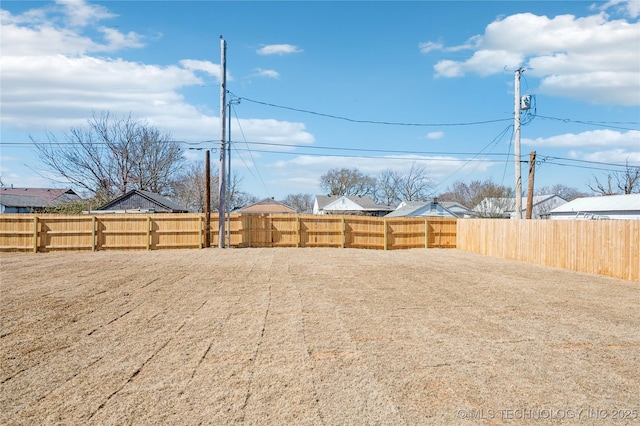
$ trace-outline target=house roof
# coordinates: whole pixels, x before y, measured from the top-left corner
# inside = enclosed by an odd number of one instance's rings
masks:
[[[318,209],[321,210],[333,203],[342,198],[346,198],[360,207],[362,211],[390,211],[394,208],[384,205],[376,204],[372,198],[368,196],[342,195],[316,195],[316,201],[318,205]]]
[[[448,216],[454,218],[458,217],[456,213],[443,202],[436,202],[432,201],[405,201],[401,203],[397,209],[385,216],[386,217],[406,217],[411,216],[415,217],[420,216],[436,216],[443,217]],[[448,202],[449,205],[455,205],[464,207],[457,203]],[[436,206],[435,213],[432,208],[432,206]]]
[[[151,192],[142,190],[134,189],[109,202],[97,209],[98,210],[108,210],[119,202],[136,194],[165,209],[176,212],[184,212],[188,211],[181,206],[169,199],[161,195]]]
[[[296,210],[283,203],[277,201],[272,198],[266,198],[250,205],[237,210],[237,212],[248,213],[276,213],[295,214]]]
[[[36,208],[43,208],[51,205],[57,202],[73,199],[78,199],[79,197],[74,191],[68,188],[17,188],[13,187],[9,188],[3,187],[0,190],[0,203],[6,206],[27,208],[31,207]]]
[[[395,210],[385,216],[388,217],[402,217],[410,215],[425,205],[428,202],[418,201],[403,201]]]
[[[550,211],[550,213],[589,212],[602,212],[625,211],[640,211],[640,194],[628,194],[624,195],[619,195],[599,196],[579,198],[555,208]]]

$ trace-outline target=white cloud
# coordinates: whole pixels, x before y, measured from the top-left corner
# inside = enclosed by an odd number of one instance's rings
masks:
[[[280,121],[269,119],[245,119],[240,121],[243,134],[247,141],[268,143],[273,144],[310,144],[314,142],[314,136],[307,132],[303,123]],[[278,150],[288,150],[293,149],[290,147],[281,147],[269,145],[265,145],[255,149]]]
[[[493,22],[486,27],[484,34],[475,36],[462,46],[446,47],[439,42],[420,43],[421,52],[427,53],[433,50],[449,51],[467,49],[475,49],[470,58],[461,61],[451,60],[441,60],[434,67],[437,77],[460,77],[472,72],[484,76],[502,72],[506,69],[526,68],[528,74],[540,78],[541,82],[538,93],[561,96],[593,102],[627,105],[640,105],[640,22],[609,18],[604,12],[581,18],[570,15],[560,15],[552,18],[525,13],[508,16]],[[632,10],[631,2],[623,3]]]
[[[209,61],[186,59],[180,61],[180,64],[186,69],[190,71],[200,71],[204,72],[209,75],[213,76],[220,80],[221,76],[220,64],[215,64]],[[231,80],[229,71],[227,69],[227,79]]]
[[[276,161],[269,166],[275,170],[293,176],[314,175],[316,180],[329,169],[336,168],[346,168],[351,169],[356,168],[365,174],[374,176],[389,169],[403,174],[414,163],[425,166],[430,178],[434,179],[449,175],[452,170],[458,170],[468,166],[484,172],[494,164],[489,161],[475,161],[468,163],[468,160],[451,157],[439,156],[425,156],[411,155],[373,158],[299,155],[292,159]]]
[[[529,145],[542,148],[543,147],[586,148],[595,148],[600,147],[615,146],[619,147],[624,146],[640,148],[640,131],[631,130],[623,133],[618,131],[607,129],[596,130],[575,134],[570,133],[544,138],[529,139],[523,138],[520,142],[525,145]]]
[[[434,132],[429,132],[425,137],[425,138],[430,139],[440,139],[444,137],[444,132],[440,131],[436,131]]]
[[[258,69],[255,69],[255,75],[263,77],[278,79],[280,75],[277,71],[273,70],[269,70],[260,68],[256,68]]]
[[[55,8],[44,8],[32,10],[15,16],[4,10],[0,15],[2,32],[0,40],[3,57],[8,56],[51,55],[55,54],[74,55],[81,55],[93,52],[111,52],[124,48],[139,48],[144,46],[143,37],[133,32],[123,33],[115,28],[101,26],[95,27],[103,36],[103,40],[96,41],[81,33],[87,25],[116,16],[107,12],[104,7],[96,5],[89,5],[82,1],[69,1],[58,3],[64,6],[60,11],[63,15],[61,19],[57,18],[59,10]]]
[[[636,0],[610,0],[599,8],[600,10],[605,11],[611,9],[617,12],[620,12],[632,18],[637,18],[640,14],[640,1]]]
[[[301,48],[300,50],[297,46],[288,44],[274,44],[270,45],[266,45],[256,51],[260,55],[283,55],[297,53],[303,52]]]
[[[621,164],[640,164],[640,151],[630,151],[623,149],[614,149],[610,150],[606,150],[587,153],[584,153],[580,151],[572,151],[568,154],[571,158],[589,161]]]
[[[430,52],[433,51],[444,50],[444,45],[440,42],[421,42],[423,43],[419,43],[419,48],[421,53],[425,54]]]
[[[117,15],[110,13],[106,7],[100,5],[90,4],[82,0],[57,0],[56,4],[63,7],[67,23],[73,27],[83,27],[101,20],[115,17]]]
[[[181,93],[184,88],[206,84],[205,75],[220,79],[220,65],[207,61],[191,59],[184,59],[173,65],[154,65],[114,58],[92,56],[92,52],[101,52],[143,47],[142,37],[133,32],[125,32],[100,24],[104,19],[116,17],[104,7],[72,0],[52,6],[46,6],[17,15],[0,10],[2,59],[0,65],[2,74],[1,115],[3,130],[24,131],[34,134],[42,131],[63,132],[74,126],[82,126],[95,113],[107,112],[117,116],[130,114],[172,134],[174,139],[195,142],[219,138],[219,118],[206,108],[190,105]],[[274,120],[241,120],[242,129],[248,140],[279,143],[311,143],[315,140],[302,123],[282,122]],[[273,78],[278,74],[274,71],[262,70],[264,75]],[[85,31],[98,34],[97,39],[84,35]],[[232,80],[228,70],[227,80]]]

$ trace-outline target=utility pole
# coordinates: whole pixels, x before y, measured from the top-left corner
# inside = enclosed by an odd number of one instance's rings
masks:
[[[528,186],[527,195],[526,219],[532,219],[533,199],[534,183],[535,167],[536,151],[533,151],[530,153],[529,166]]]
[[[211,246],[211,237],[210,232],[211,228],[210,219],[211,189],[210,184],[210,151],[207,149],[205,153],[205,204],[204,208],[205,214],[205,240],[204,244],[207,248]]]
[[[221,84],[220,87],[220,155],[219,178],[219,202],[218,215],[219,229],[218,248],[224,248],[225,232],[225,219],[226,183],[225,166],[226,146],[225,142],[226,132],[226,74],[226,43],[221,34],[220,39],[221,56],[220,73]]]
[[[520,119],[521,100],[520,97],[520,79],[521,75],[524,71],[524,69],[520,68],[515,71],[515,81],[514,88],[515,94],[514,117],[514,152],[515,174],[515,195],[516,199],[515,208],[515,219],[522,219],[522,182],[521,178],[520,129],[521,124]]]

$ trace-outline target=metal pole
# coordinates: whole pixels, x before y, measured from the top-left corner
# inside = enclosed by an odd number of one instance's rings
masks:
[[[225,143],[226,131],[226,122],[225,118],[226,112],[226,43],[222,36],[220,36],[221,59],[220,70],[220,77],[221,81],[220,90],[220,156],[219,179],[219,191],[218,226],[219,224],[218,245],[219,248],[224,248],[225,230],[225,216],[226,186],[225,163],[226,147]]]
[[[514,87],[515,91],[514,114],[514,152],[515,174],[515,196],[516,200],[515,207],[515,219],[522,219],[522,189],[520,153],[520,77],[524,70],[520,67],[515,73],[515,82]]]
[[[228,152],[227,161],[228,165],[227,172],[227,186],[228,184],[227,193],[227,248],[230,248],[230,227],[231,187],[231,109],[232,101],[230,100],[228,104],[228,135],[227,146]]]

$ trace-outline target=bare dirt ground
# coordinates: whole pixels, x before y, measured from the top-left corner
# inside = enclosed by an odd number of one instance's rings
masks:
[[[425,249],[394,251],[335,249],[210,249],[165,251],[25,254],[1,253],[0,424],[159,424],[392,425],[537,423],[626,424],[638,421],[640,378],[640,283],[485,257],[455,250]]]

